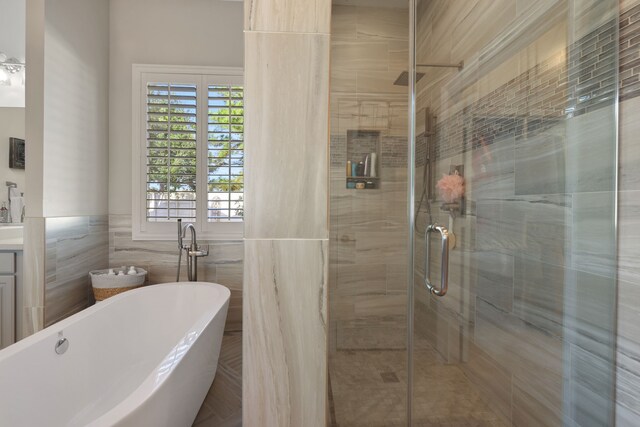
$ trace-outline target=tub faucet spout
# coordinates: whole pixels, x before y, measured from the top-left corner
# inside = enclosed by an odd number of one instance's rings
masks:
[[[182,220],[178,218],[178,233],[179,257],[178,264],[177,281],[180,281],[180,260],[183,249],[186,253],[187,267],[188,281],[197,281],[197,258],[208,256],[209,252],[209,246],[207,245],[204,249],[199,246],[197,242],[196,231],[195,227],[193,223],[189,223],[182,227]],[[183,241],[186,235],[188,229],[189,230],[191,239],[188,244],[184,244]]]

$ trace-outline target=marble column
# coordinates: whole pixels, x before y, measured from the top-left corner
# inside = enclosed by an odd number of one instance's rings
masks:
[[[330,0],[246,0],[245,5],[245,109],[246,122],[244,307],[243,312],[243,426],[326,426],[327,401],[327,319],[328,233],[328,109],[329,96]]]

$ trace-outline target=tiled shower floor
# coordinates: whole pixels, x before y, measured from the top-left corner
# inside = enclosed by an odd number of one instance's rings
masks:
[[[405,426],[407,374],[406,368],[407,356],[405,351],[391,350],[359,350],[355,351],[337,351],[330,356],[331,418],[333,427],[378,427]],[[414,411],[413,425],[427,427],[465,427],[470,426],[483,427],[506,426],[482,400],[480,395],[471,384],[459,367],[444,364],[439,360],[435,351],[427,349],[416,351],[414,361],[415,376],[414,385]]]

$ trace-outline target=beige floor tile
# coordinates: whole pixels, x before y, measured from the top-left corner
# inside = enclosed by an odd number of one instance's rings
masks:
[[[242,426],[242,333],[227,332],[224,336],[215,379],[206,397],[193,425],[195,427],[237,427]]]
[[[332,419],[332,427],[347,427],[406,426],[407,351],[390,350],[386,351],[371,350],[373,351],[338,351],[330,355],[330,368]],[[457,427],[476,426],[503,426],[502,422],[483,401],[479,392],[474,388],[460,368],[455,365],[444,364],[433,349],[420,345],[414,356],[414,401],[413,426],[453,426]]]

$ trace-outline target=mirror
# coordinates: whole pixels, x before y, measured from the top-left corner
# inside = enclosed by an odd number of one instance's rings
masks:
[[[26,4],[25,0],[3,0],[0,18],[0,224],[12,223],[14,225],[22,222],[22,200],[25,190],[24,149],[25,131],[25,43],[26,25],[25,12]],[[13,216],[11,206],[10,197],[14,203]],[[7,208],[6,215],[2,208],[3,204]],[[5,237],[0,232],[0,239]]]

